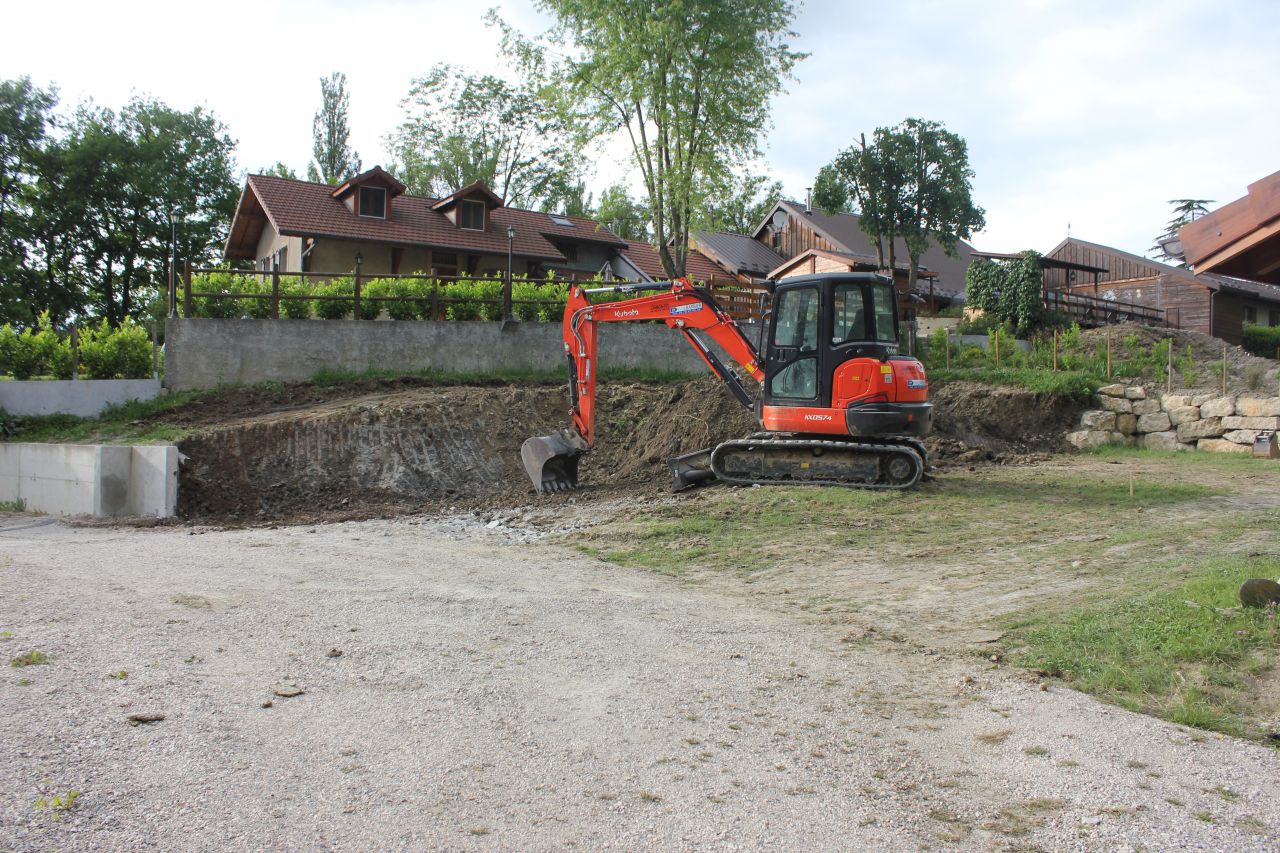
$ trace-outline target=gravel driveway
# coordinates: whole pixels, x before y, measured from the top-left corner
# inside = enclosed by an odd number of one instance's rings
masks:
[[[0,850],[865,849],[1275,849],[1280,843],[1280,758],[1268,748],[1147,719],[964,655],[933,654],[844,627],[812,622],[658,575],[608,565],[518,532],[459,521],[412,519],[242,531],[73,527],[28,516],[0,516],[0,653],[5,661],[33,649],[49,654],[50,663],[0,671]],[[71,789],[81,793],[68,811],[50,805]],[[161,721],[129,725],[130,714],[164,714]]]

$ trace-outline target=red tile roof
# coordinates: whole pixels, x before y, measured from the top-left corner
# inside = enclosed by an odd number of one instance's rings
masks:
[[[666,276],[657,247],[649,243],[637,241],[626,241],[625,254],[632,264],[653,280],[664,280]],[[691,248],[688,253],[686,265],[686,273],[692,280],[705,282],[715,278],[730,278],[728,273],[700,252]]]
[[[430,209],[435,200],[418,196],[402,195],[394,199],[389,220],[356,217],[342,201],[332,198],[333,186],[262,175],[250,175],[240,201],[224,254],[229,258],[254,258],[261,230],[262,214],[281,235],[326,238],[406,246],[419,246],[450,251],[498,255],[507,253],[507,226],[516,228],[512,250],[517,257],[551,261],[565,261],[564,256],[553,246],[551,240],[590,242],[622,249],[628,245],[597,222],[579,217],[558,217],[569,224],[561,226],[546,213],[503,207],[493,209],[487,219],[485,232],[457,228],[443,213]]]

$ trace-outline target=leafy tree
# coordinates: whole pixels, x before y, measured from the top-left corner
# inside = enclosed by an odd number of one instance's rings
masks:
[[[909,286],[915,286],[923,253],[934,243],[954,257],[957,243],[985,225],[984,211],[972,202],[971,170],[965,141],[938,122],[909,118],[896,127],[875,129],[869,146],[864,135],[821,170],[815,182],[815,202],[830,212],[858,209],[861,229],[873,239],[881,268],[896,268],[896,239],[901,236],[908,252]]]
[[[857,211],[860,217],[859,226],[872,240],[876,248],[878,264],[882,269],[896,269],[896,238],[902,235],[905,192],[909,179],[904,141],[889,128],[876,128],[869,146],[864,133],[853,146],[837,154],[832,162],[821,169],[815,181],[814,202],[829,213]]]
[[[313,120],[313,161],[308,168],[309,180],[331,184],[336,184],[361,171],[361,162],[357,153],[349,145],[350,133],[348,123],[349,95],[346,89],[346,75],[341,72],[335,72],[320,79],[322,103]]]
[[[166,287],[171,259],[172,213],[177,219],[177,256],[197,263],[210,260],[221,244],[222,231],[233,213],[239,187],[233,175],[233,144],[221,122],[198,106],[189,112],[177,111],[157,101],[136,98],[118,113],[88,105],[79,108],[68,124],[66,137],[45,151],[47,164],[36,185],[38,211],[30,247],[40,272],[41,287],[33,293],[33,302],[54,312],[56,318],[89,312],[117,326],[126,317],[142,315],[149,301]]]
[[[544,203],[542,209],[546,212],[556,211],[565,215],[587,218],[594,218],[595,211],[592,205],[593,199],[593,194],[587,191],[585,181],[579,181],[564,188],[559,194],[558,203]]]
[[[782,184],[778,181],[770,181],[766,175],[734,173],[708,187],[705,192],[695,220],[695,227],[710,230],[742,234],[750,234],[782,196]]]
[[[298,180],[298,175],[293,169],[281,161],[278,161],[271,166],[260,170],[256,174],[268,175],[293,180]]]
[[[905,207],[901,228],[909,257],[909,287],[914,290],[918,277],[921,255],[935,242],[949,256],[955,257],[958,240],[971,238],[973,232],[985,226],[984,210],[973,203],[971,180],[974,174],[969,165],[966,143],[961,137],[947,130],[938,122],[909,118],[897,129],[898,144],[907,146],[907,181],[904,197]]]
[[[0,82],[0,323],[12,321],[29,322],[36,313],[27,297],[34,275],[28,266],[25,247],[31,236],[34,186],[43,167],[43,148],[48,130],[53,123],[52,110],[56,100],[56,91],[33,87],[29,76]]]
[[[1187,224],[1208,213],[1207,205],[1212,204],[1214,200],[1204,199],[1175,199],[1168,202],[1172,208],[1173,217],[1166,225],[1165,231],[1156,238],[1156,243],[1147,251],[1154,259],[1177,263],[1180,267],[1187,268],[1185,258],[1179,255],[1170,255],[1161,243],[1177,239],[1179,230]]]
[[[1043,276],[1039,261],[1041,255],[1033,251],[1024,251],[1018,259],[995,261],[983,258],[975,259],[969,266],[966,273],[966,292],[968,304],[981,310],[1000,324],[1008,323],[1018,335],[1023,335],[1033,331],[1041,325],[1044,316],[1043,299]]]
[[[504,26],[504,48],[519,59],[525,72],[544,81],[543,92],[583,143],[625,133],[646,190],[650,221],[666,276],[684,274],[690,229],[709,189],[726,180],[734,165],[758,157],[758,138],[768,123],[770,101],[802,56],[788,47],[796,8],[790,0],[690,0],[638,3],[633,0],[538,0],[537,6],[555,18],[553,29],[533,41]]]
[[[624,184],[618,183],[607,187],[601,194],[599,206],[595,214],[596,219],[611,230],[617,236],[627,240],[648,241],[650,236],[648,226],[648,209],[646,205],[632,198]]]
[[[553,209],[568,201],[579,185],[580,152],[557,115],[529,87],[511,84],[494,76],[459,75],[455,68],[439,64],[423,77],[415,80],[408,96],[402,103],[408,117],[387,141],[398,161],[397,175],[415,194],[442,197],[479,179],[483,181],[511,207]]]

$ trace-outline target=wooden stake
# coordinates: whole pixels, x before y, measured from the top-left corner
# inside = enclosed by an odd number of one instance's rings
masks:
[[[950,338],[951,336],[949,328],[946,334],[945,357],[945,365],[948,370],[950,367]]]
[[[1112,378],[1112,344],[1110,332],[1109,331],[1106,337],[1107,353],[1107,374],[1108,378]]]
[[[1167,340],[1169,348],[1168,353],[1167,378],[1167,393],[1171,393],[1172,389],[1173,354],[1173,341],[1171,338]]]
[[[1052,353],[1052,358],[1053,370],[1055,373],[1058,369],[1058,334],[1057,330],[1053,330]]]
[[[1000,352],[1000,345],[1001,335],[998,330],[995,337],[995,355],[996,365],[999,366],[1001,361]]]
[[[1130,498],[1134,498],[1134,479],[1131,473],[1129,480],[1129,494]]]
[[[1228,348],[1224,344],[1223,353],[1222,378],[1222,386],[1223,396],[1226,396],[1228,384],[1227,361]]]

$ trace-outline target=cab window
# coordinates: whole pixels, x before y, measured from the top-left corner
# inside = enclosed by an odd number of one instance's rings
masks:
[[[873,308],[875,319],[876,341],[883,343],[897,343],[896,314],[896,301],[893,287],[886,285],[875,285],[870,288],[872,292]]]
[[[854,285],[837,285],[834,290],[833,327],[832,345],[838,345],[848,342],[868,340],[866,317],[864,299],[864,287],[858,283]]]
[[[774,337],[774,347],[797,348],[802,352],[816,350],[818,337],[818,291],[816,287],[806,287],[786,291],[781,294],[776,310],[777,314]]]

